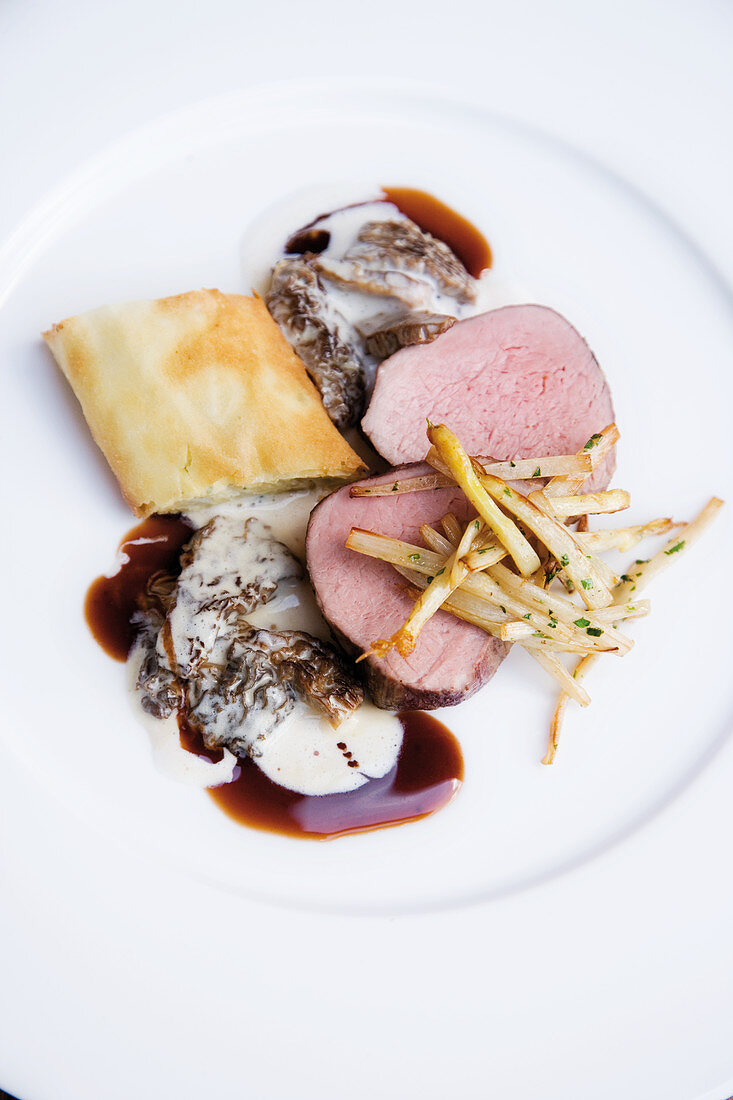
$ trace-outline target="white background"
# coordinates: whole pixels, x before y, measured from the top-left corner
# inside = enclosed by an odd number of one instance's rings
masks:
[[[536,891],[460,914],[409,920],[352,919],[344,952],[343,987],[319,993],[323,1043],[313,1047],[313,1028],[278,1033],[278,1002],[307,1016],[326,953],[344,927],[327,918],[254,907],[103,845],[55,804],[37,822],[24,811],[31,794],[26,774],[8,760],[0,773],[0,870],[3,898],[0,986],[0,1085],[28,1100],[199,1095],[260,1097],[248,1088],[247,1051],[254,1043],[260,1061],[299,1063],[311,1085],[324,1073],[344,1084],[333,1096],[357,1095],[360,1079],[385,1096],[540,1096],[575,1062],[583,1067],[570,1099],[613,1094],[639,1100],[726,1096],[733,1091],[733,889],[730,868],[733,804],[723,771],[712,768],[635,841],[542,890],[541,920]],[[163,112],[221,93],[288,77],[361,74],[426,80],[514,118],[527,120],[589,152],[654,196],[733,282],[733,142],[733,6],[723,3],[450,3],[432,11],[426,3],[228,3],[218,0],[106,3],[3,0],[0,10],[0,240],[6,237],[51,187],[104,145]],[[602,1039],[588,1064],[565,1029],[581,989]],[[401,1011],[425,1037],[418,1064],[399,1064]],[[241,1079],[210,1091],[222,1050],[241,1049]],[[684,1060],[670,1046],[662,1004],[676,1023],[689,1005],[691,1027]],[[441,1023],[447,1014],[465,1016],[464,1041],[449,1052],[440,1047]],[[721,841],[701,848],[694,823],[715,805]],[[516,1020],[516,1049],[496,1051],[490,1039],[508,1015]],[[84,1040],[89,1030],[104,1034],[105,1085],[100,1088],[99,1059]],[[551,1032],[555,1056],[538,1065],[532,1059],[533,1040]],[[276,976],[255,946],[264,936],[280,945]],[[475,1064],[476,1045],[486,1052],[485,1078],[466,1078],[461,1065]],[[227,1006],[213,993],[212,975],[223,971],[231,978]],[[258,1016],[246,990],[268,986],[268,1004]],[[643,993],[652,975],[656,990],[653,1020]],[[725,945],[701,965],[701,942]],[[435,1092],[413,1091],[417,1079],[433,1081]],[[44,990],[63,989],[66,1011]],[[392,959],[388,981],[374,960]],[[691,1026],[704,1005],[706,1028]],[[585,971],[585,986],[566,978]]]

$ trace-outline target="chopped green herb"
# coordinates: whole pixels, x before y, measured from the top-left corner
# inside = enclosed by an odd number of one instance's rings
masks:
[[[428,583],[430,583],[434,580],[433,576],[428,576],[426,579]]]
[[[542,638],[546,637],[543,633],[542,631],[537,631],[533,632],[532,637]]]
[[[398,489],[398,482],[394,483],[391,490],[392,492],[396,492]]]
[[[620,579],[625,582],[630,583],[632,582],[632,577],[627,574],[621,574],[621,578]]]
[[[585,579],[581,579],[581,584],[583,589],[587,590],[593,588],[593,584],[592,580],[588,578],[583,578]]]
[[[535,469],[535,470],[532,476],[535,477],[540,477],[541,475],[541,470],[539,466]]]
[[[437,577],[442,575],[445,571],[445,570],[446,569],[442,568],[434,575]]]
[[[474,526],[476,530],[480,530],[480,520],[478,519],[474,521]]]
[[[684,548],[685,544],[685,540],[682,540],[669,549],[663,552],[668,556]]]
[[[568,555],[564,554],[565,555],[562,555],[560,559],[560,563],[562,567],[567,567],[569,564],[569,559]]]
[[[512,494],[511,489],[507,488],[504,489],[504,495],[506,495],[510,498]]]
[[[552,619],[551,618],[548,622],[549,627],[553,628],[553,629],[557,627],[557,621]]]
[[[590,450],[600,442],[602,438],[601,434],[595,432],[586,443],[584,446],[583,450]]]
[[[649,560],[649,559],[636,559],[635,564],[647,564]]]
[[[418,553],[414,553],[409,555],[409,560],[413,561],[414,562],[420,562],[422,556]]]
[[[587,634],[594,637],[600,637],[603,633],[602,628],[594,627],[589,626],[586,631]]]
[[[506,609],[503,605],[499,605],[502,612],[505,613],[506,613]]]
[[[574,625],[579,626],[577,627],[584,628],[590,626],[590,621],[583,617],[582,617],[574,621]]]
[[[531,618],[531,612],[529,612],[524,615],[523,614],[523,619],[528,620]]]
[[[514,461],[510,460],[510,467],[514,468],[516,467],[516,463]]]

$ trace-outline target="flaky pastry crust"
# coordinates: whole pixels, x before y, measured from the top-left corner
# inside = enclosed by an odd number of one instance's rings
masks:
[[[193,502],[226,500],[242,491],[279,490],[316,478],[351,479],[364,472],[363,463],[332,424],[300,359],[292,350],[260,298],[224,294],[217,290],[199,290],[163,299],[103,307],[56,324],[43,336],[80,402],[90,430],[118,480],[123,493],[137,515],[185,510]]]

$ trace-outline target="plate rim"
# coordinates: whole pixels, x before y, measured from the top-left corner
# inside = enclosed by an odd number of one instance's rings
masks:
[[[56,224],[65,202],[71,202],[80,193],[77,189],[93,185],[95,178],[90,170],[100,158],[105,160],[108,152],[114,149],[114,156],[122,155],[129,147],[127,142],[142,130],[154,133],[167,119],[188,117],[192,107],[198,110],[206,103],[208,109],[222,100],[242,102],[249,101],[252,90],[259,96],[271,94],[273,87],[284,91],[305,85],[323,90],[334,85],[333,81],[321,78],[312,81],[288,80],[260,86],[245,93],[230,93],[225,96],[216,96],[159,116],[150,123],[132,130],[129,135],[104,147],[56,187],[51,189],[47,198],[36,205],[6,240],[0,251],[0,307],[16,284],[1,283],[5,263],[11,262],[14,255],[18,256],[23,241],[29,232],[37,247],[47,239],[46,232]],[[686,231],[652,199],[644,192],[598,159],[560,138],[552,137],[548,132],[527,123],[513,121],[507,116],[500,116],[469,103],[466,109],[481,116],[489,116],[493,121],[502,120],[535,136],[539,135],[564,148],[618,182],[668,227],[672,229],[677,239],[683,242],[716,282],[729,305],[733,305],[733,292],[709,257]],[[412,94],[421,95],[420,88],[429,88],[431,97],[438,91],[433,84],[423,85],[421,81],[385,80],[385,90],[408,88]],[[468,102],[462,97],[441,91],[438,97],[441,103],[462,107]],[[596,864],[626,839],[625,833],[619,840],[603,847],[592,860]],[[700,771],[696,771],[690,784],[685,784],[686,789],[693,785],[699,775],[718,754],[717,748],[703,762]],[[678,804],[680,795],[667,800],[649,820],[654,821],[664,814],[667,804]],[[477,899],[476,906],[493,905],[505,898]],[[354,78],[350,83],[357,84],[370,91],[374,90],[374,82],[368,82]],[[267,902],[247,897],[237,899],[248,904],[267,906]],[[518,894],[535,893],[535,887],[531,886],[511,894],[512,901]],[[721,1086],[729,1087],[733,1079],[727,1077]],[[25,253],[28,264],[33,262],[35,252],[30,257]],[[404,919],[413,919],[420,914],[407,914]],[[25,268],[17,272],[17,280],[22,278]],[[720,748],[729,741],[727,735],[720,743]],[[567,878],[573,867],[561,875]],[[576,869],[588,866],[585,860]],[[713,1097],[713,1091],[703,1095]],[[343,87],[343,81],[339,81],[339,86]],[[40,239],[33,236],[40,233]],[[646,820],[641,828],[646,828]],[[630,831],[636,832],[638,827]]]

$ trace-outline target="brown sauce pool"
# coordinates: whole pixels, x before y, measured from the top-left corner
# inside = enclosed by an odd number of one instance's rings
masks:
[[[488,242],[475,226],[464,217],[429,193],[416,189],[396,187],[384,187],[385,201],[393,203],[404,215],[412,220],[423,230],[447,244],[472,276],[477,277],[492,264],[492,254]]]
[[[118,571],[111,577],[98,577],[89,588],[85,602],[85,617],[94,638],[107,654],[119,661],[125,661],[135,638],[135,628],[131,621],[134,613],[140,608],[147,581],[156,573],[166,573],[177,576],[180,571],[179,557],[181,549],[194,533],[191,525],[178,515],[153,515],[142,522],[125,536],[119,546],[122,562]]]
[[[399,715],[405,736],[397,764],[385,777],[370,780],[356,791],[319,796],[302,795],[275,784],[250,760],[240,761],[240,776],[232,782],[209,790],[210,797],[234,820],[249,827],[301,838],[327,839],[399,824],[425,817],[446,805],[460,788],[463,777],[463,760],[459,744],[447,728],[435,718],[423,712],[405,712]]]
[[[179,738],[181,746],[187,751],[201,757],[205,758],[213,763],[218,763],[223,759],[224,753],[222,748],[210,748],[206,746],[200,733],[189,725],[185,714],[179,712],[178,716]]]

